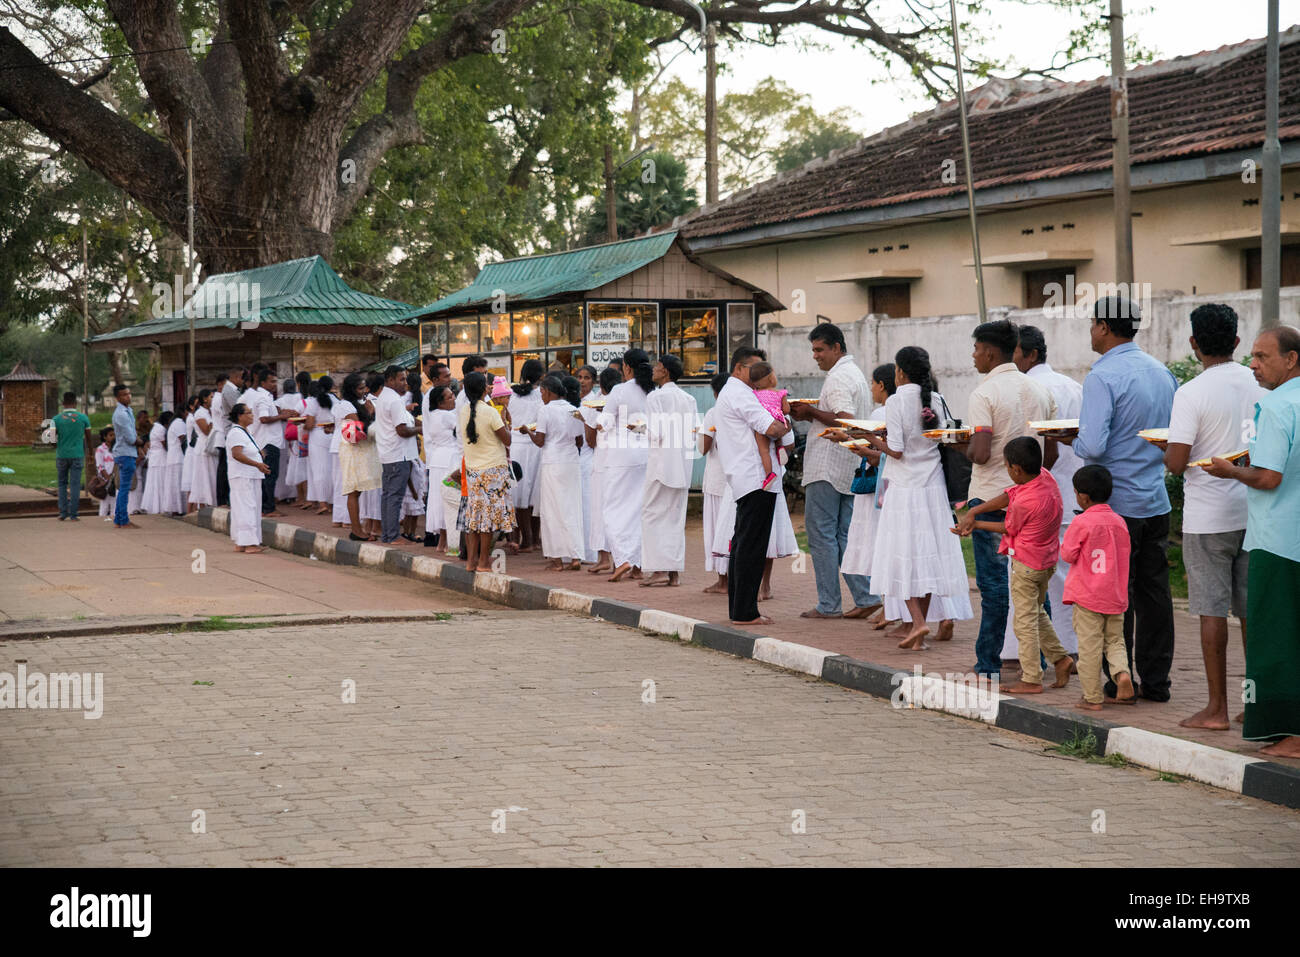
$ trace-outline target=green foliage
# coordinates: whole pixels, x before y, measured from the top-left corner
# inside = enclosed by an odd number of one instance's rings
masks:
[[[1167,366],[1181,385],[1196,377],[1203,369],[1201,363],[1193,355],[1188,355],[1185,359],[1168,362]]]
[[[14,474],[0,473],[0,484],[17,486],[34,489],[57,488],[57,475],[54,451],[54,446],[34,448],[30,446],[0,446],[0,465],[14,470]],[[10,437],[17,440],[22,437]],[[35,439],[34,435],[27,438]]]
[[[694,209],[697,204],[695,190],[686,185],[687,169],[684,163],[665,152],[648,153],[619,171],[615,185],[617,234],[620,239],[641,234],[651,227],[667,225],[675,217]],[[585,246],[608,241],[605,201],[600,197],[589,214],[582,241]]]

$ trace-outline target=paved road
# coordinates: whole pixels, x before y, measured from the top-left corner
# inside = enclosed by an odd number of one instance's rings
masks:
[[[1194,784],[1161,782],[1153,772],[1092,765],[1046,753],[1038,742],[932,712],[892,710],[885,702],[806,678],[584,618],[494,610],[453,615],[451,621],[4,642],[0,670],[104,672],[103,717],[93,721],[72,710],[0,711],[0,864],[13,865],[721,864],[726,865],[1290,865],[1300,853],[1300,814]],[[355,681],[355,703],[342,701],[348,679]],[[655,703],[646,703],[645,680],[654,681]]]

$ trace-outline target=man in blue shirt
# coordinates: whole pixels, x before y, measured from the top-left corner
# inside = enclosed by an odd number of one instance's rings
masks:
[[[114,529],[135,528],[140,527],[130,521],[129,496],[135,473],[137,452],[136,447],[137,438],[134,413],[131,408],[131,393],[127,386],[120,383],[114,386],[114,396],[118,404],[111,418],[115,434],[115,443],[113,449],[114,460],[118,475],[118,488],[114,514]]]
[[[1177,380],[1163,364],[1141,350],[1133,341],[1140,321],[1138,306],[1121,296],[1110,296],[1097,300],[1090,332],[1092,349],[1099,355],[1084,381],[1078,436],[1057,439],[1068,442],[1085,464],[1101,465],[1110,471],[1114,489],[1108,505],[1125,520],[1131,539],[1129,606],[1124,619],[1124,637],[1129,660],[1140,680],[1139,696],[1158,702],[1168,702],[1174,646],[1174,623],[1167,554],[1171,506],[1164,482],[1165,467],[1162,449],[1137,435],[1143,429],[1168,427]],[[1116,687],[1108,680],[1104,693],[1113,699]]]
[[[1273,742],[1259,751],[1261,755],[1300,758],[1300,329],[1286,325],[1261,332],[1252,349],[1251,368],[1259,384],[1270,391],[1256,403],[1254,416],[1243,437],[1249,449],[1249,464],[1235,464],[1216,456],[1205,470],[1215,477],[1232,478],[1247,486],[1248,517],[1244,548],[1250,552],[1247,591],[1247,616],[1251,628],[1246,650],[1245,717],[1243,738]]]

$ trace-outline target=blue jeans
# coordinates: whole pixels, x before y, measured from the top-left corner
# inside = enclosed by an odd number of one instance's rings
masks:
[[[840,566],[846,546],[853,509],[853,496],[839,493],[829,481],[815,481],[805,486],[805,524],[809,550],[813,562],[818,598],[816,610],[822,614],[833,615],[841,613]],[[870,592],[868,577],[860,575],[843,575],[856,608],[880,604],[880,599]]]
[[[137,458],[133,456],[118,456],[114,459],[118,474],[118,488],[114,511],[114,524],[120,526],[128,525],[130,521],[129,504],[129,496],[137,464]]]
[[[56,465],[58,480],[59,517],[77,519],[79,506],[81,473],[84,463],[84,458],[70,458],[56,457]]]
[[[1008,559],[997,552],[1001,534],[977,529],[971,534],[976,571],[976,583],[981,597],[981,619],[976,645],[976,658],[975,673],[982,675],[1001,675],[1001,653],[1004,643],[1009,610]],[[1005,511],[984,512],[979,517],[981,521],[1002,522],[1005,518]],[[983,500],[971,499],[968,504],[972,506],[981,504]]]

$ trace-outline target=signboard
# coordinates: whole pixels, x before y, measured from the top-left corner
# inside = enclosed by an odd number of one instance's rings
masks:
[[[628,343],[624,342],[612,345],[589,346],[587,362],[600,370],[604,368],[615,358],[621,359],[628,348]]]
[[[630,341],[630,317],[615,317],[611,318],[589,320],[588,328],[588,344],[592,346],[605,345],[622,345],[625,351]]]

